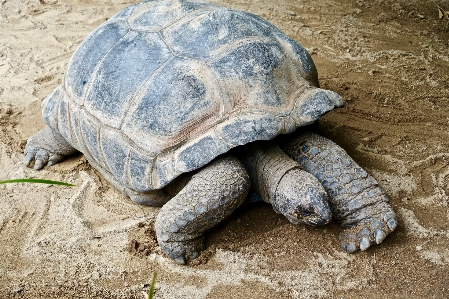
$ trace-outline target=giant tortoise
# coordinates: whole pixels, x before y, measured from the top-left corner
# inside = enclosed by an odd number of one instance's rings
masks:
[[[148,0],[127,7],[97,28],[82,42],[73,55],[62,83],[43,102],[43,117],[47,126],[29,139],[25,149],[25,165],[38,169],[60,162],[64,157],[78,151],[114,186],[137,203],[162,207],[154,224],[159,245],[170,258],[182,264],[198,256],[204,246],[204,232],[216,225],[244,202],[252,185],[252,195],[272,204],[275,211],[284,215],[292,222],[315,225],[326,224],[333,218],[341,225],[340,239],[344,249],[351,253],[382,242],[397,226],[397,218],[386,196],[375,180],[351,159],[344,150],[329,140],[301,128],[314,123],[322,115],[333,109],[344,105],[342,98],[334,92],[319,88],[316,68],[308,52],[300,45],[264,19],[253,14],[195,0]]]

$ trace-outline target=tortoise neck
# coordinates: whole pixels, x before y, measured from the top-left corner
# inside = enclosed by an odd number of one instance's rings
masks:
[[[274,202],[276,195],[276,189],[284,175],[291,170],[300,166],[290,158],[273,142],[257,142],[250,147],[246,156],[242,159],[246,169],[250,176],[251,180],[251,186],[254,191],[260,195],[265,202],[270,203]]]

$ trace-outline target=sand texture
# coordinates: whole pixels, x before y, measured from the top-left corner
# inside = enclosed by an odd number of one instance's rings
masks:
[[[187,266],[178,266],[161,253],[156,242],[153,224],[159,209],[134,204],[111,186],[90,166],[82,155],[75,155],[62,163],[38,172],[21,165],[26,139],[44,126],[40,109],[41,102],[61,81],[70,57],[83,39],[97,26],[134,1],[124,0],[21,0],[0,0],[0,180],[34,177],[66,181],[77,185],[73,188],[52,185],[22,184],[0,185],[0,298],[144,298],[155,270],[158,274],[155,298],[397,298],[449,298],[449,33],[449,20],[439,19],[437,4],[449,11],[449,1],[413,0],[277,0],[213,0],[218,4],[255,13],[267,19],[309,50],[317,66],[322,87],[338,92],[347,102],[346,107],[331,112],[319,120],[323,134],[345,148],[351,156],[375,178],[386,191],[399,218],[399,228],[380,245],[352,255],[342,251],[337,237],[339,228],[335,223],[317,228],[291,224],[263,203],[239,208],[225,221],[207,234],[207,248],[198,259]]]

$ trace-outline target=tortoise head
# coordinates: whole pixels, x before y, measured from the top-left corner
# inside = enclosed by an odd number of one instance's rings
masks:
[[[273,203],[273,208],[278,212],[286,216],[289,221],[295,224],[302,223],[315,226],[329,223],[332,219],[332,215],[328,201],[328,196],[324,189],[317,179],[305,171],[298,169],[293,169],[285,174],[279,183],[276,189],[276,195]]]

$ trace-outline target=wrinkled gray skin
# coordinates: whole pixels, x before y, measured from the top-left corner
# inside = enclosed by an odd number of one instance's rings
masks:
[[[263,141],[259,141],[249,145],[245,146],[238,154],[250,176],[252,189],[257,193],[264,202],[271,203],[275,211],[286,216],[291,223],[297,224],[302,223],[310,225],[323,225],[329,223],[332,218],[331,211],[328,203],[329,199],[327,194],[320,182],[311,174],[305,171],[301,165],[286,155],[274,142]]]
[[[313,61],[303,47],[290,39],[268,22],[256,16],[206,3],[182,0],[151,0],[135,4],[123,10],[97,29],[82,43],[73,56],[63,82],[43,103],[43,116],[47,126],[29,139],[26,146],[24,164],[37,170],[61,162],[66,156],[81,151],[91,164],[117,189],[137,203],[162,207],[156,219],[155,227],[159,245],[170,258],[181,264],[197,257],[204,248],[204,233],[227,217],[244,202],[251,187],[266,202],[272,204],[275,211],[284,215],[294,224],[325,225],[333,218],[340,223],[342,247],[348,252],[367,249],[373,244],[379,244],[395,229],[397,220],[387,198],[375,180],[362,169],[338,146],[325,138],[298,130],[277,143],[257,140],[270,140],[281,134],[290,134],[298,128],[314,122],[323,114],[343,104],[343,99],[333,92],[318,88],[318,76]],[[239,160],[229,152],[234,147]]]
[[[333,217],[340,225],[341,230],[340,235],[342,246],[347,252],[352,253],[359,249],[363,251],[367,249],[373,244],[379,244],[392,232],[396,229],[397,219],[394,211],[388,203],[388,198],[375,179],[364,171],[343,149],[333,142],[315,133],[306,132],[286,139],[282,142],[282,149],[292,158],[296,161],[309,173],[315,176],[322,185],[329,196],[329,203]]]

